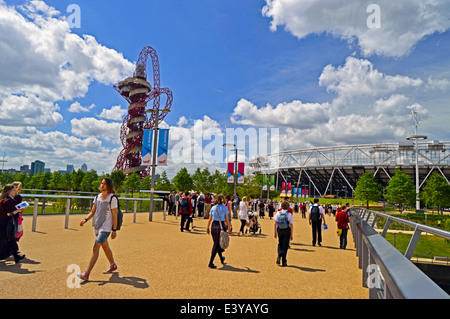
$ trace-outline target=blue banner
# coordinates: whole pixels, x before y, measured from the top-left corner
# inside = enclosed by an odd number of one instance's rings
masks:
[[[151,165],[152,163],[152,156],[153,134],[153,130],[144,130],[143,135],[142,156],[142,165]]]
[[[169,133],[169,129],[159,129],[158,140],[157,165],[160,166],[166,166],[168,165],[167,161],[168,157],[168,151]]]

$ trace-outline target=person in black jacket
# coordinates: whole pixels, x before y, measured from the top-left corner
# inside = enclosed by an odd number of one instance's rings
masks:
[[[15,207],[16,203],[14,199],[16,195],[16,189],[14,185],[8,183],[3,189],[3,191],[0,197],[0,259],[5,259],[13,255],[16,264],[26,256],[24,255],[19,255],[18,251],[18,247],[15,236],[17,231],[17,227],[15,223],[14,215],[19,213],[23,211],[23,209],[17,210]]]

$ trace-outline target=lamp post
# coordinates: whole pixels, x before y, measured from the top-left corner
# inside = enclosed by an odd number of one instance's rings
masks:
[[[412,115],[415,122],[415,135],[411,136],[409,136],[405,139],[410,140],[414,140],[415,142],[415,160],[416,192],[416,212],[421,209],[420,208],[420,199],[419,190],[420,186],[419,181],[419,176],[418,155],[418,141],[427,139],[427,136],[423,135],[418,135],[418,126],[420,125],[420,121],[417,118],[417,113],[416,111],[412,111]]]
[[[233,196],[236,196],[237,194],[236,187],[237,189],[237,180],[238,174],[237,170],[238,170],[237,166],[238,158],[237,160],[238,155],[238,151],[244,151],[246,150],[234,148],[236,149],[233,150],[235,152],[234,171],[233,177],[234,181],[234,192]],[[225,143],[221,145],[224,147],[226,147],[231,146],[236,147],[236,144],[229,143]],[[227,156],[228,158],[228,153]]]
[[[158,108],[154,108],[156,109],[151,109],[146,111],[146,113],[150,113],[155,112],[155,124],[153,129],[154,133],[153,134],[152,157],[152,161],[151,166],[152,166],[151,173],[151,183],[150,200],[150,204],[149,221],[152,221],[153,217],[154,205],[154,194],[155,178],[155,174],[157,163],[156,164],[157,156],[157,146],[159,127],[158,129],[159,121],[159,115],[160,109]],[[162,112],[166,112],[167,113],[171,111],[168,109],[161,109]]]

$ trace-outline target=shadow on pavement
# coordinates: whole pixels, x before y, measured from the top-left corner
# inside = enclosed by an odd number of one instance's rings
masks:
[[[82,282],[81,285],[85,285],[91,283],[98,283],[99,287],[104,285],[113,283],[118,284],[123,284],[127,285],[132,286],[139,289],[145,289],[149,287],[149,286],[146,279],[136,277],[128,276],[124,277],[120,277],[118,272],[114,272],[111,276],[109,280],[91,280]]]

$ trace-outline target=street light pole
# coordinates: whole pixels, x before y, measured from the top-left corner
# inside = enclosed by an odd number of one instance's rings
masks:
[[[418,135],[418,126],[420,125],[420,121],[417,118],[417,113],[416,111],[412,111],[412,115],[414,120],[415,120],[415,135],[407,137],[406,139],[409,140],[415,140],[415,164],[416,196],[416,212],[421,209],[420,208],[420,192],[419,194],[420,189],[419,176],[418,155],[419,150],[418,147],[418,140],[423,140],[427,139],[427,136],[423,135]]]
[[[155,112],[155,122],[153,130],[153,134],[152,157],[152,162],[151,167],[152,165],[151,174],[151,183],[150,200],[150,204],[149,221],[152,221],[153,217],[154,205],[154,196],[155,178],[155,174],[157,163],[156,164],[157,158],[157,145],[159,129],[158,124],[159,126],[159,114],[160,110],[161,109],[157,108],[156,109],[152,109],[145,112],[148,112],[146,113]],[[169,110],[165,109],[161,110],[164,112],[169,112]]]
[[[157,150],[157,142],[158,134],[159,110],[157,107],[155,110],[155,124],[153,130],[153,148],[152,152],[153,152],[152,156],[151,183],[150,204],[149,221],[152,221],[153,217],[154,205],[154,197],[155,175],[156,166]]]
[[[238,169],[237,165],[238,161],[238,151],[245,151],[242,149],[238,149],[236,148],[236,144],[226,143],[221,145],[224,147],[231,146],[235,147],[235,149],[231,151],[233,151],[235,152],[234,169],[233,180],[234,178],[234,194],[232,195],[236,196],[237,194],[237,187]],[[227,156],[228,158],[228,153]]]

